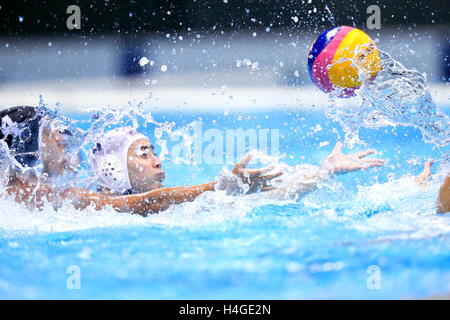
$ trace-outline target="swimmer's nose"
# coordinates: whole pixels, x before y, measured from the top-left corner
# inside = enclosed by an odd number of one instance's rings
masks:
[[[153,158],[153,162],[152,164],[154,168],[160,169],[162,166],[161,161],[156,157]]]

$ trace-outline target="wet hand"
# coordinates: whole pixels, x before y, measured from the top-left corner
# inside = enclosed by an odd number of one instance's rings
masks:
[[[340,174],[358,170],[363,170],[367,169],[371,167],[379,167],[384,165],[384,160],[380,159],[370,158],[366,159],[367,156],[372,154],[376,152],[374,149],[370,149],[355,153],[356,154],[345,154],[341,151],[343,146],[342,142],[337,142],[333,150],[328,157],[324,160],[323,167],[333,174]]]
[[[426,186],[426,183],[429,178],[431,175],[431,168],[434,162],[434,160],[429,160],[425,162],[423,170],[415,179],[415,182],[424,186]]]
[[[244,183],[248,184],[250,188],[247,193],[251,193],[259,190],[262,191],[267,191],[275,189],[270,182],[274,179],[284,174],[280,171],[274,173],[266,174],[273,170],[276,166],[269,166],[261,168],[255,169],[246,168],[253,156],[252,153],[248,153],[236,164],[232,170],[232,173],[236,174]]]

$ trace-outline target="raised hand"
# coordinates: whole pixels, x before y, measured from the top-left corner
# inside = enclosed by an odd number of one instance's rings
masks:
[[[280,171],[269,174],[265,174],[271,171],[276,167],[274,166],[269,166],[262,168],[254,169],[250,169],[246,167],[250,160],[252,159],[253,155],[252,153],[248,153],[233,167],[232,172],[241,178],[243,182],[250,186],[248,193],[254,192],[258,190],[263,191],[268,191],[274,188],[270,185],[270,181],[284,174]]]
[[[371,158],[366,159],[367,156],[372,154],[376,152],[374,149],[370,149],[352,154],[345,154],[341,151],[343,146],[342,142],[337,142],[332,152],[326,158],[323,163],[323,167],[327,169],[330,173],[335,174],[340,174],[358,170],[363,170],[367,169],[371,167],[379,167],[384,165],[384,160]]]
[[[421,184],[425,184],[428,179],[431,175],[431,168],[434,162],[434,160],[429,160],[425,162],[423,171],[415,178],[416,183]]]

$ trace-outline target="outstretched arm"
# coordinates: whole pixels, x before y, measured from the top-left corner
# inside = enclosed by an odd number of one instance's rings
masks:
[[[186,187],[174,187],[160,188],[143,193],[119,196],[113,196],[102,194],[84,189],[69,189],[65,191],[62,197],[70,201],[78,209],[83,209],[92,205],[98,210],[110,205],[117,211],[145,215],[162,211],[166,209],[173,204],[179,204],[185,202],[192,201],[201,194],[207,191],[214,191],[215,182],[204,184]]]
[[[92,205],[99,210],[109,205],[119,212],[128,212],[143,215],[150,213],[158,212],[166,209],[171,205],[193,200],[202,193],[208,191],[213,191],[215,182],[186,187],[176,187],[160,188],[148,192],[133,195],[113,196],[91,191],[86,189],[76,188],[66,189],[62,191],[58,191],[47,185],[31,183],[27,182],[16,176],[11,180],[7,189],[8,194],[14,196],[16,201],[23,204],[32,209],[37,208],[41,210],[46,203],[50,203],[58,208],[62,202],[67,201],[73,204],[76,209],[83,209]]]
[[[129,212],[142,215],[163,211],[173,204],[178,204],[194,200],[201,194],[207,191],[215,191],[215,186],[217,182],[212,182],[203,184],[185,187],[171,187],[161,188],[138,194],[122,196],[110,196],[97,193],[82,189],[76,189],[66,190],[65,197],[72,200],[73,204],[78,208],[84,208],[90,205],[94,204],[98,210],[106,206],[111,206],[116,210],[122,212]],[[247,182],[250,188],[249,192],[260,190],[265,191],[265,187],[269,181],[281,175],[281,172],[265,175],[266,172],[270,171],[272,167],[256,169],[248,169],[247,165],[253,155],[248,154],[233,167],[232,172]]]
[[[307,193],[315,189],[322,182],[334,175],[347,173],[352,171],[363,170],[373,167],[378,167],[384,165],[384,160],[380,159],[366,158],[369,155],[375,153],[375,150],[371,149],[352,154],[344,154],[342,151],[343,144],[338,141],[333,150],[330,154],[323,162],[321,166],[312,166],[304,167],[287,177],[286,182],[270,193],[277,197],[290,198]]]

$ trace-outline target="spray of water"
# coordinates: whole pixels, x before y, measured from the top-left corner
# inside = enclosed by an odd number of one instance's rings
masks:
[[[330,96],[330,106],[327,112],[328,116],[340,123],[345,133],[345,140],[348,145],[361,144],[358,134],[360,128],[378,128],[390,125],[395,126],[399,125],[415,127],[421,131],[424,142],[442,146],[446,145],[450,142],[449,117],[437,108],[432,99],[426,81],[426,75],[414,69],[408,69],[394,59],[387,53],[380,51],[382,69],[374,79],[364,79],[366,76],[364,71],[355,61],[351,61],[359,71],[359,77],[363,80],[363,84],[357,92],[357,97],[349,99],[337,98],[338,92]]]

